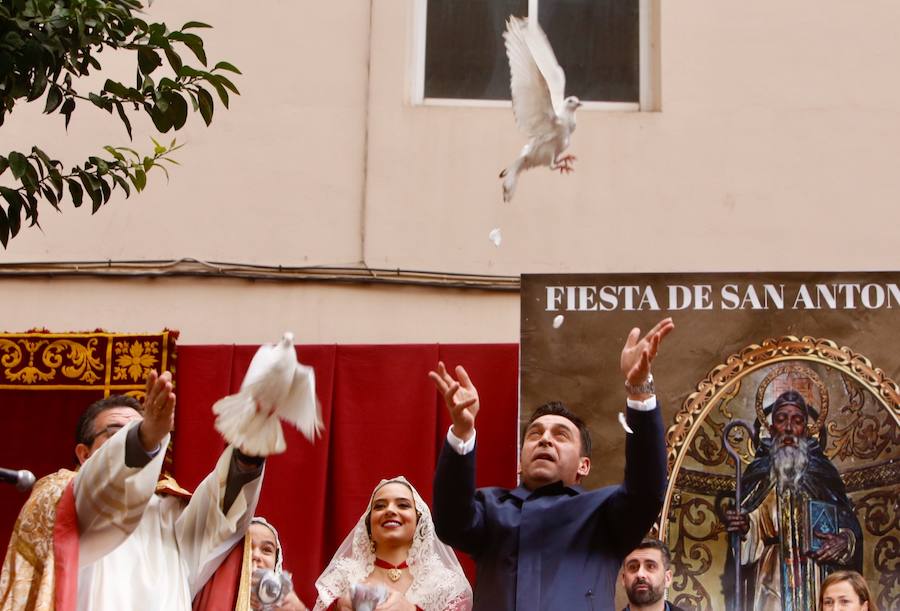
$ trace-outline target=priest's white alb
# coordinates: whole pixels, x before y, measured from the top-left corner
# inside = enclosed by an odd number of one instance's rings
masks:
[[[532,167],[549,166],[552,171],[569,172],[573,171],[571,163],[576,158],[572,155],[560,156],[568,148],[571,134],[575,129],[575,110],[582,104],[577,97],[571,96],[564,98],[565,86],[565,73],[558,63],[549,41],[537,22],[514,17],[509,18],[504,36],[511,74],[511,97],[516,124],[530,139],[513,162],[500,173],[503,183],[503,199],[508,202],[512,199],[519,173]]]
[[[261,346],[253,357],[238,393],[221,399],[214,404],[213,410],[216,415],[215,427],[229,443],[250,455],[263,456],[284,452],[286,446],[279,418],[289,422],[311,441],[318,435],[322,427],[321,412],[315,393],[315,377],[313,369],[298,362],[294,346],[292,333],[285,333],[278,344]]]

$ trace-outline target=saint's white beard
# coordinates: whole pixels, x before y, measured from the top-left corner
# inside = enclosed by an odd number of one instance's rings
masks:
[[[783,438],[776,439],[772,456],[771,472],[776,480],[779,491],[787,489],[796,491],[808,465],[808,454],[805,440],[794,437],[795,445],[783,445]]]

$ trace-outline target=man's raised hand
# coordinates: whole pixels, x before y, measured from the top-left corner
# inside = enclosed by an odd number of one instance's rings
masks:
[[[140,425],[139,436],[143,448],[148,452],[152,452],[158,448],[166,435],[174,429],[174,412],[176,401],[176,397],[173,391],[172,376],[168,370],[159,376],[155,370],[151,370],[147,377],[143,407],[143,420]]]
[[[650,374],[650,365],[656,356],[661,342],[674,328],[674,324],[671,318],[666,318],[658,323],[642,338],[638,339],[640,335],[640,329],[633,328],[627,338],[621,354],[620,364],[621,370],[628,383],[634,386],[642,384]]]
[[[452,376],[448,373],[443,362],[439,362],[437,371],[429,371],[429,378],[434,382],[437,389],[443,396],[451,417],[453,434],[464,441],[468,441],[474,433],[474,427],[475,419],[480,408],[478,393],[463,366],[457,366],[455,370],[458,380],[454,380]]]

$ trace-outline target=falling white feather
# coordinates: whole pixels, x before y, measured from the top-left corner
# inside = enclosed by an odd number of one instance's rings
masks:
[[[517,183],[518,175],[524,170],[538,166],[548,166],[551,170],[572,171],[571,163],[576,158],[572,155],[560,156],[569,146],[571,133],[575,130],[575,111],[581,104],[577,97],[564,98],[565,86],[565,74],[557,61],[548,39],[537,23],[511,16],[507,22],[507,28],[504,37],[511,73],[511,95],[516,124],[530,139],[514,162],[502,171],[504,201],[511,201]]]
[[[253,357],[238,393],[222,398],[214,404],[213,411],[216,415],[215,427],[228,442],[249,455],[263,456],[284,452],[286,446],[279,418],[289,422],[311,441],[318,435],[322,427],[321,412],[315,393],[315,377],[313,369],[298,362],[293,342],[293,334],[286,332],[278,344],[261,346]]]

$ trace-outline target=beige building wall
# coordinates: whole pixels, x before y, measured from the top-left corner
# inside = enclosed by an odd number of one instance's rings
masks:
[[[209,58],[232,60],[245,74],[235,79],[242,93],[227,112],[219,107],[210,129],[195,115],[177,138],[185,143],[170,181],[152,174],[145,193],[111,202],[95,216],[66,202],[61,215],[45,206],[39,229],[25,229],[0,256],[0,273],[33,269],[24,263],[193,259],[274,266],[339,266],[507,276],[528,272],[625,272],[797,270],[897,270],[896,240],[900,186],[900,81],[893,77],[900,52],[900,4],[874,0],[862,7],[835,0],[743,3],[657,0],[660,112],[580,111],[571,152],[578,156],[575,173],[564,177],[542,169],[524,174],[512,204],[502,203],[497,175],[524,143],[508,108],[412,105],[416,0],[383,0],[318,3],[275,1],[252,7],[242,2],[155,0],[147,16],[176,26],[193,19],[215,25],[204,33]],[[517,292],[323,282],[285,282],[195,278],[28,278],[0,275],[4,328],[151,330],[164,326],[182,329],[182,343],[265,342],[292,328],[302,343],[515,342],[519,336]],[[127,144],[125,131],[99,109],[82,108],[65,136],[61,117],[40,116],[40,108],[21,106],[0,130],[0,148],[4,153],[36,144],[68,161],[80,160],[106,144]],[[138,123],[133,146],[150,150],[148,122]],[[503,243],[496,248],[487,237],[493,227],[502,229]],[[127,64],[108,56],[109,68],[130,74]]]

